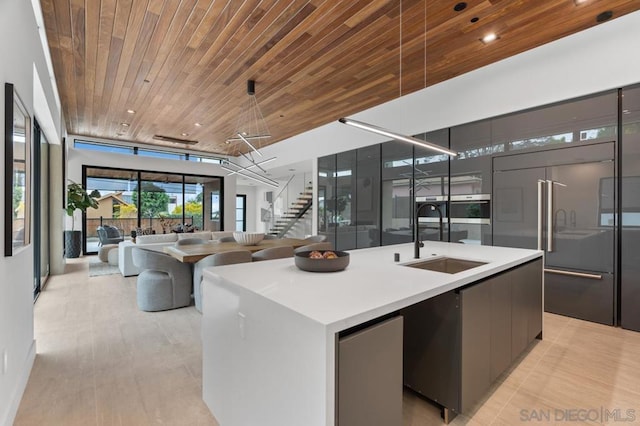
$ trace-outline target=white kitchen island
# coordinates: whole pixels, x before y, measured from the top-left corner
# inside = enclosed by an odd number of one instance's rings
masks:
[[[204,272],[202,337],[203,345],[203,399],[222,426],[262,426],[333,425],[335,421],[336,394],[336,341],[340,332],[398,311],[403,308],[465,286],[530,261],[541,258],[542,252],[532,250],[432,242],[426,242],[421,251],[421,260],[441,256],[483,262],[487,264],[455,274],[449,274],[407,267],[401,264],[413,262],[413,243],[351,251],[350,264],[346,270],[333,273],[312,273],[298,270],[292,258],[210,268]],[[400,253],[400,262],[394,262],[394,253]]]

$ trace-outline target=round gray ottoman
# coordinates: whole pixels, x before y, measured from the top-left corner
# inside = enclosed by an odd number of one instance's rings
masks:
[[[98,254],[98,258],[103,262],[109,262],[109,254],[113,249],[117,249],[114,251],[117,253],[118,244],[108,244],[100,247]],[[116,254],[116,258],[117,260],[117,256]]]
[[[137,304],[140,310],[149,312],[166,310],[174,308],[173,303],[173,285],[171,276],[165,272],[153,270],[145,270],[137,277]]]

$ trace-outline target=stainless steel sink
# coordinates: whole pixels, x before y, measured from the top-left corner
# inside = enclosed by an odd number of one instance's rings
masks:
[[[402,266],[406,266],[421,269],[453,274],[484,265],[487,263],[454,258],[444,257],[439,258],[405,264]]]

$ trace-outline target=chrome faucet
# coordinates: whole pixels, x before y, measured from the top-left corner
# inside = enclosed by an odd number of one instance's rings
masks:
[[[443,219],[442,212],[440,208],[437,204],[426,202],[417,207],[415,215],[415,225],[414,258],[419,260],[420,256],[420,247],[424,247],[424,243],[420,241],[419,220],[419,215],[422,208],[426,206],[430,206],[432,210],[438,211],[439,219],[439,240],[443,242]]]

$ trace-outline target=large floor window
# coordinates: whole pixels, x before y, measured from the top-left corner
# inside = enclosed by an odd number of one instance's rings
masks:
[[[85,253],[96,253],[100,244],[96,229],[100,226],[107,225],[117,227],[126,240],[131,238],[132,232],[148,234],[158,234],[174,232],[188,232],[194,230],[206,230],[217,231],[222,230],[221,206],[223,182],[221,177],[201,176],[108,168],[84,167],[84,183],[88,191],[96,190],[100,191],[99,208],[87,210],[84,228],[85,242]],[[217,200],[214,206],[210,203],[213,199]]]

